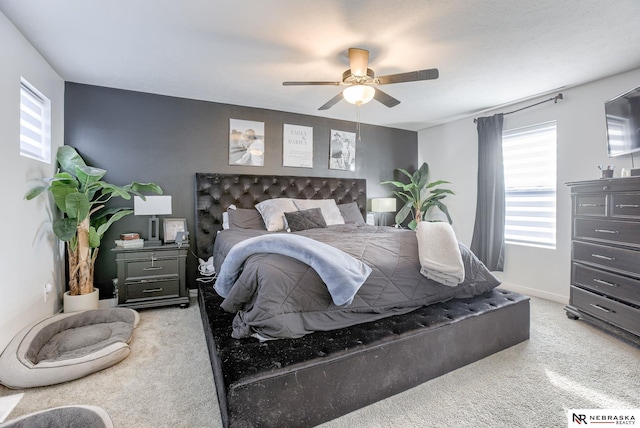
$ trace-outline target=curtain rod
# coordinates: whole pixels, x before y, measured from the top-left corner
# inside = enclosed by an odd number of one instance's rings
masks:
[[[563,98],[563,93],[559,93],[555,96],[550,98],[531,105],[526,106],[515,110],[504,113],[502,115],[506,115],[514,113],[533,107],[547,102],[554,101],[556,104],[558,100],[562,100]],[[474,118],[472,122],[477,123],[477,118]]]

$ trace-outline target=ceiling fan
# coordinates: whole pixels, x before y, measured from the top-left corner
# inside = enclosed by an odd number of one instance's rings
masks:
[[[437,68],[381,76],[376,77],[374,71],[368,67],[369,51],[365,49],[355,48],[348,48],[350,68],[343,73],[341,81],[334,82],[322,81],[284,81],[283,86],[313,85],[347,86],[344,90],[319,108],[319,110],[328,110],[343,98],[348,102],[358,105],[362,105],[374,99],[390,108],[398,105],[400,101],[376,88],[370,85],[380,85],[436,79],[440,76]]]

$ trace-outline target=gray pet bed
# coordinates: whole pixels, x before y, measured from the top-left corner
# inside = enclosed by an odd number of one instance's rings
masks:
[[[92,406],[63,406],[32,413],[4,423],[0,423],[0,428],[68,428],[72,427],[85,428],[112,428],[113,424],[111,419],[106,411],[100,407]]]
[[[128,344],[139,321],[139,316],[136,311],[126,308],[108,308],[71,313],[59,314],[37,322],[25,328],[14,337],[0,357],[0,383],[10,388],[28,388],[55,384],[77,379],[116,364],[128,356],[130,351]]]

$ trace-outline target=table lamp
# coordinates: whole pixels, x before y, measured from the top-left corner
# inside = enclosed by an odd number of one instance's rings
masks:
[[[160,245],[159,228],[159,220],[158,215],[168,215],[172,214],[172,196],[146,196],[144,200],[140,197],[134,195],[134,215],[149,215],[148,238],[148,243],[154,245]]]
[[[386,213],[392,212],[396,212],[396,198],[373,198],[371,201],[371,208],[372,212],[377,213],[385,213],[381,216],[382,218],[382,224],[380,224],[380,217],[378,217],[378,225],[386,226]]]

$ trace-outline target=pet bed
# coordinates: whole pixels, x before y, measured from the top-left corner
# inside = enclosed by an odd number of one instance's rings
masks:
[[[50,385],[70,381],[114,365],[128,356],[130,351],[128,344],[139,321],[139,316],[136,311],[126,308],[108,308],[87,311],[59,314],[34,323],[25,328],[15,336],[0,356],[0,383],[10,388],[26,388]]]
[[[112,428],[113,424],[111,418],[105,410],[97,406],[79,405],[74,406],[63,406],[32,413],[4,423],[0,423],[0,428],[68,428],[72,427],[93,428]]]

